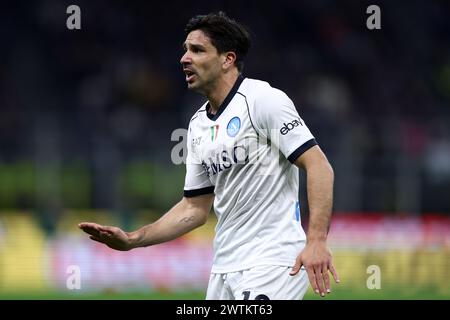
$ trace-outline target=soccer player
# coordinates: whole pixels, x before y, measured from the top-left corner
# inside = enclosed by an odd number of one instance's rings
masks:
[[[176,238],[206,223],[213,203],[217,219],[213,262],[206,299],[302,299],[308,287],[308,280],[315,292],[323,296],[331,291],[329,272],[339,282],[326,241],[331,219],[334,175],[330,164],[292,102],[285,93],[272,87],[266,82],[243,77],[241,73],[250,42],[249,34],[243,26],[221,12],[193,17],[188,23],[185,30],[184,54],[180,61],[185,74],[188,88],[205,96],[207,100],[191,118],[188,130],[186,169],[184,197],[160,219],[133,232],[125,232],[119,228],[86,222],[78,224],[92,239],[117,250],[127,250],[159,244]],[[301,226],[298,197],[299,179],[298,167],[306,171],[310,220],[307,237]]]

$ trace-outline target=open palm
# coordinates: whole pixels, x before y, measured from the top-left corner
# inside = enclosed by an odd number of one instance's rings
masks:
[[[80,229],[89,234],[91,239],[98,242],[102,243],[113,249],[123,251],[127,251],[131,249],[129,234],[121,229],[117,227],[105,226],[95,223],[87,222],[83,222],[78,225]]]

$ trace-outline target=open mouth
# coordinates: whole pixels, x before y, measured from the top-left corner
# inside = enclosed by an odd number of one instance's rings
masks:
[[[193,79],[195,75],[195,73],[190,70],[186,69],[184,71],[186,75],[186,80],[187,82],[191,82]]]

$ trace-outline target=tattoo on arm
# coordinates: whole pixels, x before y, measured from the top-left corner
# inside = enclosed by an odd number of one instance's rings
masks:
[[[195,217],[194,219],[194,216],[189,216],[191,217],[185,217],[180,220],[180,222],[188,223],[194,221]]]

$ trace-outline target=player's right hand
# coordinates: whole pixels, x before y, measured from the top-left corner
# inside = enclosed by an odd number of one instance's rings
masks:
[[[79,223],[78,227],[90,235],[90,239],[104,244],[113,249],[123,251],[127,251],[133,248],[130,241],[130,237],[129,233],[125,232],[121,229],[117,227],[107,226],[103,226],[99,224],[95,223],[87,222]]]

